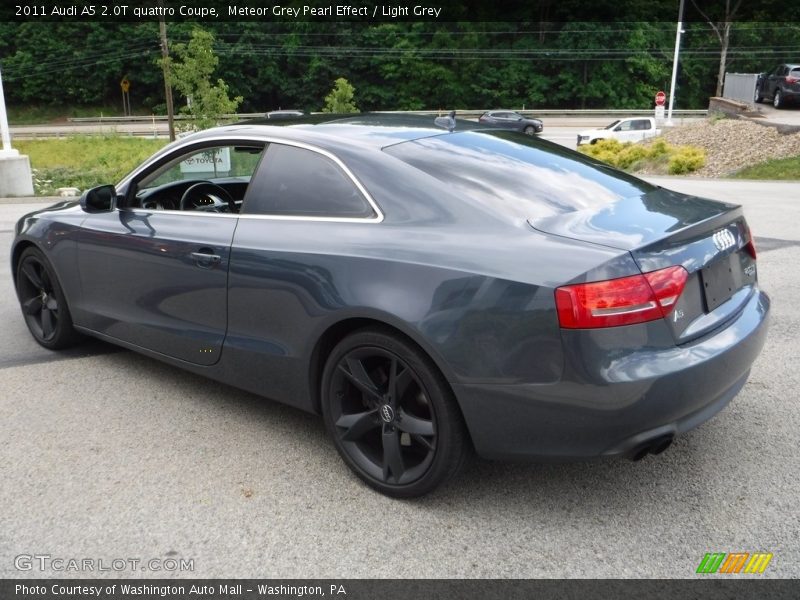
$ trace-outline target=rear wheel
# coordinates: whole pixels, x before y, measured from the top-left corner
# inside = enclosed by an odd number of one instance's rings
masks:
[[[779,109],[777,108],[782,108],[784,103],[782,95],[779,89],[776,88],[773,98],[773,104],[774,108]]]
[[[447,383],[429,358],[403,338],[387,331],[369,329],[351,334],[336,346],[327,360],[322,381],[322,410],[326,426],[338,451],[348,466],[370,486],[387,495],[400,498],[421,496],[433,490],[460,470],[470,450],[467,433],[458,407]]]
[[[82,337],[73,327],[71,316],[63,292],[54,271],[44,256],[38,249],[32,247],[24,250],[17,265],[16,278],[17,293],[26,323],[35,340],[44,347],[53,350],[63,349],[77,343]]]

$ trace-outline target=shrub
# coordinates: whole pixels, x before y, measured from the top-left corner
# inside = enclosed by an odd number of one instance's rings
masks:
[[[668,173],[674,175],[692,172],[700,168],[705,165],[705,152],[700,148],[689,146],[684,146],[679,148],[670,156],[668,164]]]
[[[622,143],[613,139],[601,140],[593,144],[578,148],[581,152],[615,167],[629,171],[646,171],[658,173],[681,174],[692,172],[705,165],[705,150],[694,146],[672,146],[662,138],[658,138],[651,143],[641,144],[628,142]]]

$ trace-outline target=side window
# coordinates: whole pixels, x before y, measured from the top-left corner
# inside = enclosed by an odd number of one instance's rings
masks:
[[[283,144],[274,143],[269,146],[245,196],[242,214],[280,215],[284,216],[311,217],[368,218],[375,216],[375,212],[353,181],[333,160],[317,152]]]
[[[193,150],[178,157],[145,178],[139,184],[139,189],[156,187],[172,182],[188,180],[211,180],[223,178],[249,178],[257,166],[263,147],[252,147],[216,146]]]
[[[175,151],[164,162],[135,181],[132,190],[135,196],[129,200],[131,207],[152,210],[199,210],[207,212],[238,212],[252,176],[264,151],[264,144],[247,143],[210,146],[194,146]]]
[[[635,129],[640,130],[648,130],[650,127],[650,123],[648,120],[640,119],[642,120],[637,120],[635,123]]]
[[[632,129],[632,125],[633,121],[623,121],[617,128],[617,130],[622,131],[629,131]]]

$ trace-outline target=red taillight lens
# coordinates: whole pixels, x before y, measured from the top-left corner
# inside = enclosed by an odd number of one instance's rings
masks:
[[[790,76],[786,76],[785,81],[789,84],[793,84],[799,81],[800,81],[797,77]]]
[[[748,225],[746,231],[748,241],[745,246],[745,249],[748,253],[754,260],[757,258],[756,253],[756,248],[754,242],[754,238],[750,229]]]
[[[616,279],[560,287],[556,289],[555,295],[558,318],[561,327],[570,329],[611,327],[638,323],[660,319],[670,314],[682,292],[688,278],[688,272],[681,266],[674,266],[649,273]]]

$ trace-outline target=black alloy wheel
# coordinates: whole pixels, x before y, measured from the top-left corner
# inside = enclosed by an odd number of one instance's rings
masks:
[[[778,109],[783,107],[783,99],[781,94],[780,89],[776,88],[773,98],[773,104],[774,108]]]
[[[74,330],[67,304],[57,278],[41,252],[34,248],[28,248],[23,253],[17,266],[16,279],[17,293],[26,323],[35,340],[41,345],[52,350],[62,349],[75,344],[82,337]]]
[[[462,418],[448,385],[429,358],[401,337],[379,330],[362,330],[347,337],[335,347],[326,364],[323,380],[323,413],[326,425],[340,454],[351,469],[368,484],[383,493],[395,497],[410,497],[419,496],[429,492],[459,471],[465,460],[469,447]]]

